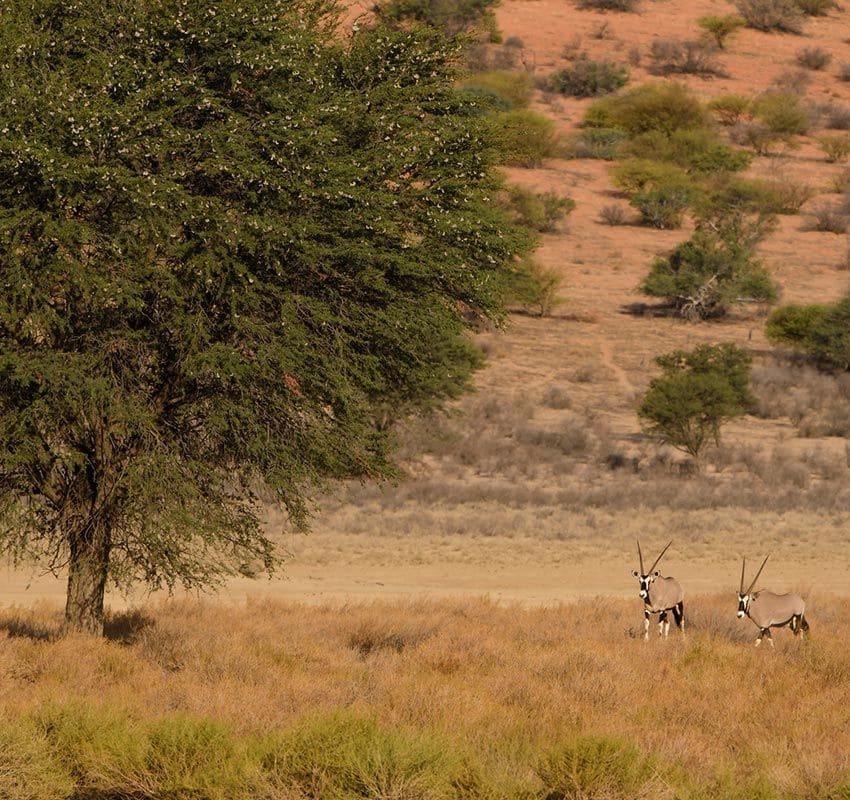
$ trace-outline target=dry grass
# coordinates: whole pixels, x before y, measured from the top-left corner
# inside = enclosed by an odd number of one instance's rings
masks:
[[[526,609],[477,601],[351,604],[319,607],[255,602],[241,608],[175,601],[110,620],[121,640],[41,639],[41,633],[58,628],[58,614],[47,609],[2,613],[0,625],[10,632],[0,655],[0,707],[7,723],[18,726],[18,750],[0,757],[0,767],[19,756],[46,789],[1,794],[13,798],[243,798],[449,798],[638,797],[743,798],[758,785],[764,798],[840,797],[850,781],[850,729],[846,726],[850,672],[845,654],[850,643],[850,601],[813,594],[809,599],[813,638],[802,646],[785,631],[778,631],[776,652],[753,649],[754,626],[735,619],[733,594],[687,600],[687,639],[641,642],[642,618],[639,600],[600,599],[549,608]],[[372,789],[348,790],[343,778],[355,765]],[[154,767],[139,754],[157,754]],[[553,793],[571,785],[576,794]],[[23,635],[28,626],[39,638]]]

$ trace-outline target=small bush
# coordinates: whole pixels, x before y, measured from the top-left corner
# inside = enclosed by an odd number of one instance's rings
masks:
[[[593,97],[613,92],[626,85],[629,79],[629,72],[624,66],[608,61],[593,61],[583,54],[571,66],[552,73],[547,80],[547,88],[561,94],[577,97]]]
[[[516,166],[529,167],[539,166],[545,158],[551,157],[557,154],[560,146],[560,138],[557,134],[554,121],[535,111],[523,109],[494,114],[491,119],[495,142],[503,163]]]
[[[806,94],[812,79],[810,73],[804,70],[796,69],[783,71],[775,77],[771,84],[774,91],[781,93],[789,93],[797,95],[801,97]]]
[[[805,68],[817,71],[825,68],[831,62],[832,56],[829,52],[819,47],[804,47],[799,50],[796,55],[796,59],[799,64]]]
[[[850,62],[844,62],[839,66],[838,71],[838,78],[842,81],[846,82],[850,82]]]
[[[654,130],[669,133],[678,130],[692,130],[706,127],[709,122],[707,113],[700,102],[684,86],[675,83],[644,84],[615,97],[605,97],[594,102],[588,109],[583,123],[585,127],[596,128],[621,129],[631,136]]]
[[[804,134],[808,131],[810,123],[809,115],[803,106],[799,97],[792,93],[768,92],[757,97],[754,104],[754,115],[772,132],[783,135],[793,135]]]
[[[633,137],[623,148],[625,153],[639,159],[660,161],[672,163],[684,169],[689,173],[736,172],[747,168],[751,162],[751,155],[746,151],[732,147],[721,142],[714,131],[710,129],[698,129],[694,130],[678,130],[668,134],[658,131],[650,131]]]
[[[735,0],[735,5],[748,26],[765,32],[774,31],[788,32],[798,34],[802,33],[802,12],[794,0]]]
[[[773,341],[786,344],[807,353],[823,365],[843,371],[850,369],[850,297],[846,297],[834,305],[787,306],[776,310],[767,321],[765,331],[767,336]]]
[[[850,106],[832,103],[827,105],[824,111],[824,127],[836,130],[850,130]]]
[[[70,773],[52,751],[47,738],[30,720],[0,722],[0,796],[5,800],[64,800],[74,794],[75,783]]]
[[[825,154],[828,162],[833,163],[845,161],[850,153],[850,135],[845,134],[843,135],[821,135],[818,139],[818,144]]]
[[[704,35],[716,46],[720,49],[724,49],[726,40],[729,36],[741,27],[745,25],[745,21],[742,17],[735,15],[729,15],[719,16],[713,15],[699,18],[697,21],[698,26],[704,31]]]
[[[627,224],[628,220],[628,211],[626,207],[621,204],[606,204],[600,210],[600,220],[606,224],[613,226],[617,226]]]
[[[540,316],[546,316],[565,301],[559,295],[563,279],[557,270],[543,266],[533,259],[527,258],[514,266],[508,278],[508,303],[518,305],[524,309]]]
[[[558,410],[571,409],[573,404],[572,399],[568,392],[563,387],[556,385],[549,385],[545,391],[542,400],[543,405],[548,408]]]
[[[758,155],[766,156],[772,154],[778,147],[793,148],[795,143],[790,135],[776,132],[762,122],[751,122],[749,123],[740,123],[732,127],[730,131],[730,138],[737,144],[750,148]]]
[[[807,230],[842,234],[846,233],[850,219],[850,213],[845,203],[835,203],[827,201],[811,208],[808,212],[808,220],[803,229]]]
[[[799,8],[802,13],[808,16],[826,16],[830,10],[837,7],[835,0],[794,0],[795,5]]]
[[[644,191],[637,193],[631,198],[631,202],[640,214],[640,220],[642,224],[659,229],[673,229],[681,227],[684,219],[684,214],[694,201],[697,190],[691,185],[683,185],[676,182],[660,183]]]
[[[628,135],[623,131],[618,129],[604,128],[586,128],[577,133],[572,140],[572,155],[577,158],[590,158],[606,160],[615,160],[621,156],[621,148]]]
[[[468,91],[477,91],[492,92],[507,101],[507,108],[524,108],[529,105],[533,92],[533,82],[528,73],[511,71],[498,70],[477,74],[463,83],[463,88]]]
[[[702,76],[712,76],[721,74],[714,48],[701,41],[681,41],[669,39],[660,39],[653,41],[650,50],[650,55],[652,62],[648,71],[658,75],[687,74]]]
[[[538,232],[551,232],[556,230],[558,223],[574,210],[576,203],[571,198],[549,193],[537,193],[518,186],[511,186],[508,190],[508,208],[520,223]]]
[[[685,170],[677,165],[649,159],[632,158],[623,161],[611,168],[611,175],[614,185],[630,196],[645,191],[661,183],[669,184],[674,183],[689,186],[690,180]]]
[[[641,753],[634,745],[619,740],[602,737],[582,737],[553,748],[543,757],[537,767],[537,773],[543,785],[542,796],[550,800],[579,800],[583,798],[605,798],[609,800],[631,800],[635,798],[657,795],[663,785],[657,774],[658,770],[654,761]]]
[[[817,194],[811,186],[788,179],[767,180],[763,179],[751,179],[734,176],[727,179],[720,185],[715,187],[709,192],[708,201],[719,207],[740,207],[757,213],[786,215],[797,214],[805,203]]]
[[[577,7],[583,9],[610,11],[629,12],[635,11],[638,4],[638,0],[578,0]]]
[[[720,123],[726,126],[734,125],[740,122],[742,118],[750,115],[754,103],[750,96],[742,94],[729,93],[714,98],[707,103],[707,107],[717,118]]]

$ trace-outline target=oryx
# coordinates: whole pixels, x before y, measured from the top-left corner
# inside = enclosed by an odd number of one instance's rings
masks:
[[[759,629],[759,634],[755,642],[756,647],[760,645],[765,633],[772,647],[775,645],[769,628],[789,625],[795,636],[799,634],[802,638],[804,633],[809,630],[809,625],[805,617],[805,603],[802,597],[794,593],[779,594],[769,591],[751,593],[769,557],[768,553],[749,587],[744,589],[746,559],[743,560],[740,587],[738,595],[738,619],[748,616]]]
[[[663,549],[648,571],[644,571],[644,565],[639,540],[637,546],[641,572],[633,571],[633,575],[639,578],[640,587],[639,596],[644,600],[644,639],[649,639],[650,614],[659,614],[659,635],[667,636],[669,632],[669,622],[666,613],[672,609],[674,620],[684,635],[683,591],[679,583],[674,578],[661,576],[659,571],[653,571],[663,555],[670,546],[672,541]]]

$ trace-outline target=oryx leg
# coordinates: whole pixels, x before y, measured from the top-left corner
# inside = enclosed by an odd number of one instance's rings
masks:
[[[645,609],[644,614],[644,639],[648,640],[649,636],[650,618],[650,612]]]
[[[684,621],[683,602],[679,602],[673,609],[674,620],[681,631],[684,635]]]
[[[666,609],[660,613],[659,618],[658,626],[659,632],[659,636],[667,636],[669,631],[669,623]]]

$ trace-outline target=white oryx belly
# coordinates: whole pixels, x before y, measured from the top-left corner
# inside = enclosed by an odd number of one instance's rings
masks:
[[[651,612],[659,612],[670,609],[683,601],[683,591],[680,585],[676,579],[671,577],[664,577],[658,576],[650,585],[648,595],[648,601],[646,605]]]
[[[753,596],[749,604],[748,614],[751,620],[761,628],[786,624],[795,616],[804,614],[805,605],[803,600],[799,595],[790,593],[786,594],[778,594],[768,591],[762,591]]]

